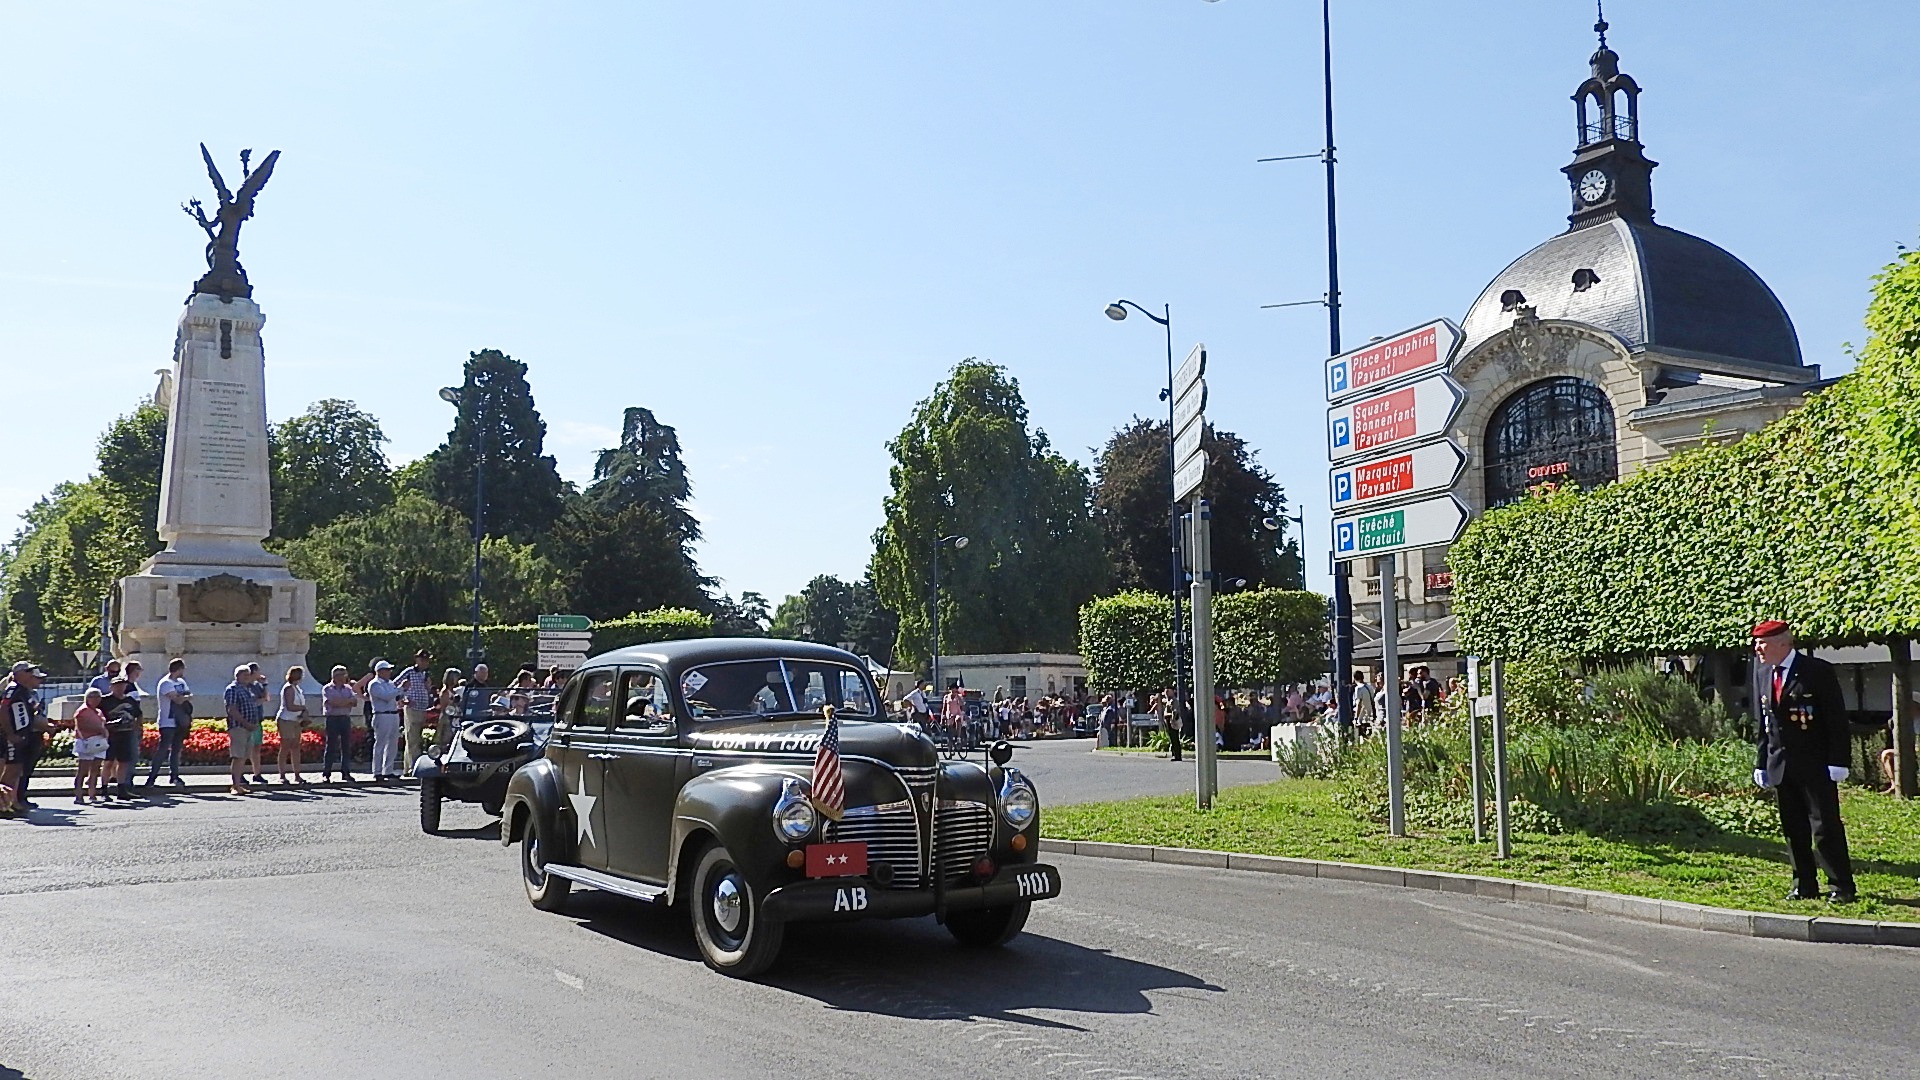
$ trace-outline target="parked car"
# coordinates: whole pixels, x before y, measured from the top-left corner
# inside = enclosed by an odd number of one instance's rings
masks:
[[[445,750],[436,747],[414,762],[414,775],[419,779],[420,823],[424,833],[438,833],[444,800],[478,803],[488,815],[502,814],[509,778],[523,765],[540,758],[553,725],[553,695],[533,695],[527,714],[513,715],[499,689],[475,687],[464,690],[457,715],[441,717],[439,722],[455,726]]]
[[[560,910],[575,884],[687,910],[702,958],[714,970],[737,977],[759,973],[775,960],[788,922],[935,916],[965,946],[999,946],[1020,933],[1033,902],[1060,894],[1057,869],[1037,862],[1041,807],[1034,785],[1009,763],[1013,747],[998,743],[986,763],[940,760],[931,741],[914,726],[886,722],[865,663],[844,650],[801,642],[738,638],[693,640],[631,647],[595,657],[574,674],[557,703],[555,725],[542,757],[517,771],[507,785],[502,844],[520,843],[524,891],[538,909]],[[845,813],[834,821],[814,802],[814,760],[828,726],[826,706],[835,709]]]

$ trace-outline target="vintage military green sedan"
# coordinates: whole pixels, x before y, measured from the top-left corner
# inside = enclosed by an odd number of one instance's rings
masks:
[[[704,639],[632,647],[594,657],[575,673],[562,694],[544,756],[516,772],[506,794],[501,842],[519,842],[526,895],[541,910],[559,910],[576,883],[659,905],[686,905],[702,957],[716,971],[743,977],[763,970],[776,958],[787,922],[934,915],[966,946],[998,946],[1020,933],[1033,901],[1059,895],[1059,871],[1037,862],[1040,804],[1032,783],[1008,762],[1013,748],[998,743],[986,762],[940,761],[932,742],[913,726],[886,722],[866,663],[842,650],[809,643],[761,639]],[[836,822],[816,804],[814,767],[831,706],[836,719],[845,808]]]

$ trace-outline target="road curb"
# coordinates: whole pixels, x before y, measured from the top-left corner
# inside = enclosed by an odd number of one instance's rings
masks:
[[[1920,947],[1920,923],[1863,920],[1729,909],[1562,886],[1455,873],[1207,850],[1042,838],[1040,851],[1191,867],[1222,868],[1437,891],[1467,893],[1508,901],[1540,904],[1687,929],[1749,937],[1810,942]]]

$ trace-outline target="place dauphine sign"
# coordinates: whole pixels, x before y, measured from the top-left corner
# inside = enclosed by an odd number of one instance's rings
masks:
[[[537,665],[544,668],[576,669],[583,665],[591,652],[592,619],[579,615],[551,614],[539,616],[537,620]]]
[[[1444,317],[1329,359],[1326,363],[1327,437],[1334,560],[1348,560],[1448,544],[1457,539],[1469,516],[1465,503],[1448,493],[1465,468],[1466,454],[1446,433],[1467,399],[1464,389],[1447,373],[1463,335],[1455,325]]]

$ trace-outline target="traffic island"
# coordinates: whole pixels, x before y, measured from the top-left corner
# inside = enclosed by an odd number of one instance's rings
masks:
[[[1511,859],[1497,860],[1491,843],[1474,844],[1469,834],[1415,829],[1406,837],[1391,837],[1384,826],[1358,818],[1335,802],[1330,781],[1291,780],[1223,790],[1211,812],[1196,811],[1189,796],[1159,797],[1048,808],[1044,822],[1052,850],[1107,857],[1232,868],[1452,891],[1570,907],[1673,925],[1810,940],[1872,940],[1888,944],[1920,943],[1920,835],[1920,804],[1859,790],[1845,791],[1843,802],[1861,899],[1853,904],[1785,901],[1791,878],[1783,841],[1776,835],[1729,833],[1682,837],[1630,837],[1517,833]]]

